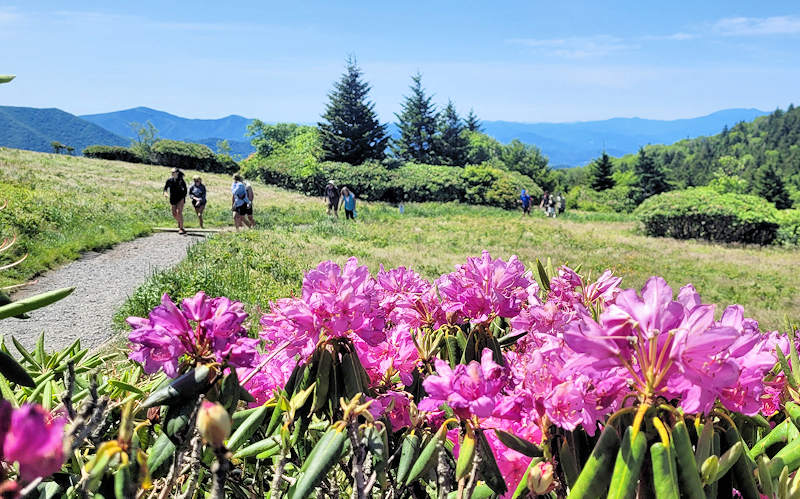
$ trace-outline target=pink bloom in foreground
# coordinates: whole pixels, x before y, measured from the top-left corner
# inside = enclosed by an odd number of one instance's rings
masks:
[[[273,357],[250,378],[243,386],[256,400],[250,404],[252,408],[263,404],[272,398],[275,390],[283,388],[288,380],[297,363],[294,359],[285,355],[278,354]],[[249,376],[253,369],[249,368],[238,368],[236,371],[240,381]],[[257,367],[261,362],[269,354],[262,354],[256,362]]]
[[[64,439],[63,429],[66,421],[61,418],[53,419],[40,405],[24,404],[21,408],[15,409],[11,415],[10,424],[3,443],[4,460],[11,463],[15,461],[19,463],[21,478],[26,481],[30,481],[38,477],[47,477],[60,469],[64,459],[63,453]]]
[[[468,258],[466,263],[458,266],[455,272],[441,276],[435,283],[442,297],[442,308],[451,316],[455,316],[461,319],[468,319],[475,324],[487,322],[499,316],[509,318],[516,316],[529,296],[528,288],[535,283],[530,279],[530,272],[526,271],[523,264],[514,255],[506,262],[500,259],[493,259],[486,250],[479,258]]]
[[[498,399],[505,380],[504,369],[493,361],[491,349],[483,349],[481,362],[472,361],[467,365],[459,364],[453,371],[448,363],[439,359],[435,360],[437,374],[429,375],[423,382],[423,386],[429,395],[419,403],[419,409],[425,411],[438,411],[440,406],[445,402],[459,418],[466,419],[473,415],[482,418],[491,416],[497,405]]]
[[[171,378],[177,375],[180,358],[186,354],[194,364],[211,361],[226,362],[235,367],[252,366],[257,354],[257,340],[247,338],[243,323],[247,317],[242,304],[223,297],[210,299],[201,291],[193,297],[183,300],[180,310],[172,301],[167,294],[163,295],[161,304],[151,311],[148,318],[130,317],[126,320],[133,329],[129,335],[133,350],[128,357],[143,365],[145,372],[153,373],[161,369]]]

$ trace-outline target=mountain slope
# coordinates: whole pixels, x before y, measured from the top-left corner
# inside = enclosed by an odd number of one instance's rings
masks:
[[[107,113],[84,115],[80,117],[122,136],[131,137],[135,134],[129,124],[134,123],[145,124],[148,120],[157,128],[160,137],[175,140],[198,140],[217,137],[230,140],[245,141],[246,126],[253,120],[236,115],[232,115],[217,119],[190,119],[145,107],[139,107],[131,109]]]
[[[60,109],[50,108],[45,109],[22,107],[0,106],[0,146],[44,152],[52,152],[51,142],[57,141],[67,146],[74,147],[77,155],[86,147],[95,144],[114,145],[128,145],[130,141],[95,124],[81,119]]]
[[[670,144],[682,139],[720,133],[725,126],[731,127],[742,121],[749,121],[768,113],[755,109],[727,109],[696,118],[672,120],[654,120],[638,118],[615,118],[607,120],[565,123],[521,123],[501,121],[484,121],[483,126],[485,133],[505,143],[517,138],[523,142],[535,144],[550,158],[550,164],[556,166],[585,164],[599,156],[603,150],[614,156],[618,156],[634,152],[640,147],[649,144]]]

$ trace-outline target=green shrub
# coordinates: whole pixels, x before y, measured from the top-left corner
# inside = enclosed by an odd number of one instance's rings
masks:
[[[301,191],[308,195],[321,196],[328,180],[332,180],[340,187],[347,186],[361,199],[391,202],[406,201],[420,202],[431,201],[455,201],[508,208],[516,208],[521,188],[526,188],[534,198],[542,196],[542,192],[538,185],[528,177],[519,173],[500,169],[487,164],[472,166],[466,168],[408,163],[396,168],[389,168],[380,162],[371,162],[360,165],[352,165],[345,163],[310,161],[307,155],[274,153],[266,158],[255,156],[242,162],[242,172],[246,177],[257,178],[263,182]]]
[[[772,243],[776,239],[778,228],[778,214],[774,206],[757,196],[722,193],[709,188],[699,187],[680,191],[674,191],[654,196],[645,200],[633,213],[641,220],[648,235],[674,237],[680,239],[698,238],[712,241],[754,243],[763,245]]]
[[[800,244],[800,209],[792,209],[788,210],[777,210],[777,217],[779,226],[776,241],[776,243],[787,245],[796,245]]]
[[[567,208],[585,211],[607,213],[628,213],[634,210],[635,204],[630,198],[629,193],[630,187],[626,185],[615,185],[613,188],[602,191],[596,191],[586,186],[578,185],[569,190],[567,196]]]
[[[93,145],[84,149],[82,153],[85,157],[110,160],[122,161],[134,163],[143,163],[142,158],[132,150],[126,147],[117,146]]]
[[[232,173],[238,170],[238,165],[229,157],[216,155],[210,148],[204,145],[163,139],[155,143],[152,148],[152,156],[155,163],[165,166],[219,173]]]

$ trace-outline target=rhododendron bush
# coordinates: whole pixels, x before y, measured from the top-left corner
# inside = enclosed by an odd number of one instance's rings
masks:
[[[147,317],[130,317],[130,359],[145,381],[113,381],[127,390],[104,415],[103,441],[73,451],[82,464],[79,474],[67,462],[58,485],[69,494],[100,493],[128,498],[149,489],[161,496],[198,497],[405,497],[800,497],[800,362],[792,334],[761,330],[738,304],[720,310],[704,302],[691,283],[674,290],[660,277],[651,277],[640,290],[624,288],[621,278],[608,271],[593,279],[566,265],[556,269],[538,263],[530,270],[514,256],[505,261],[484,252],[431,282],[408,268],[377,269],[374,275],[353,257],[342,266],[325,261],[304,276],[301,294],[271,302],[260,317],[249,317],[242,303],[198,293],[179,302],[166,295]],[[11,430],[5,438],[4,460],[17,463],[21,484],[54,472],[47,465],[67,459],[43,437],[38,454],[21,452]],[[63,419],[38,417],[39,408],[0,406],[0,420],[38,435],[62,433]]]

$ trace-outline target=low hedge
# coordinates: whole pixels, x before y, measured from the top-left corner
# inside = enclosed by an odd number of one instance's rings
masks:
[[[219,173],[232,173],[238,171],[238,166],[233,160],[226,156],[216,155],[209,147],[202,144],[198,144],[164,139],[155,143],[152,148],[152,159],[157,164],[165,166]]]
[[[455,201],[509,208],[516,207],[521,188],[526,188],[535,199],[543,193],[533,180],[521,174],[504,170],[488,165],[472,165],[465,168],[445,166],[408,163],[396,168],[388,168],[381,163],[370,162],[359,165],[331,162],[317,162],[300,155],[273,155],[266,158],[256,156],[249,158],[242,163],[242,172],[246,177],[257,178],[264,182],[303,192],[308,195],[322,195],[327,181],[332,179],[338,187],[348,186],[360,199],[393,202]]]
[[[680,239],[698,238],[711,241],[752,243],[764,245],[773,243],[776,239],[778,231],[778,212],[772,204],[757,196],[721,193],[709,188],[699,187],[678,191],[673,191],[653,196],[644,201],[634,212],[644,225],[647,235],[672,237]]]
[[[575,209],[583,211],[607,213],[630,213],[636,208],[636,204],[631,198],[629,194],[630,188],[625,185],[618,185],[610,189],[602,191],[596,191],[587,186],[582,185],[578,185],[569,190],[567,197],[567,207],[571,209]]]
[[[119,146],[93,145],[83,149],[82,154],[86,157],[99,159],[114,160],[135,163],[143,163],[142,158],[132,150],[130,148]]]
[[[778,220],[779,226],[776,239],[776,243],[787,245],[800,245],[800,209],[789,209],[787,210],[778,210]]]

